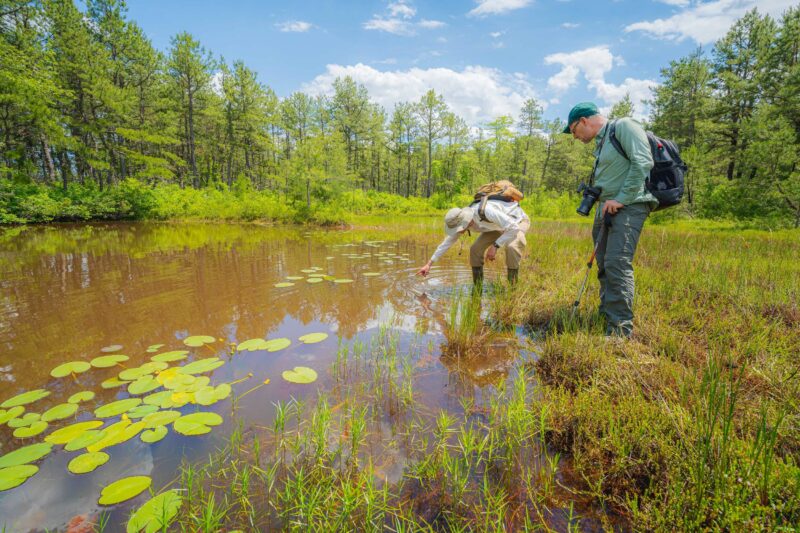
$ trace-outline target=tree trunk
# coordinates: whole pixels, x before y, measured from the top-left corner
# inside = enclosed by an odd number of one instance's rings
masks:
[[[196,189],[198,187],[198,183],[196,163],[195,156],[194,135],[193,110],[194,106],[193,94],[190,90],[188,93],[188,115],[187,119],[188,127],[188,142],[189,156],[190,170],[192,174],[193,184]]]
[[[545,178],[548,164],[551,153],[552,147],[552,141],[548,139],[547,148],[545,158],[543,165],[541,177],[541,184],[545,183]]]
[[[47,179],[48,179],[48,183],[53,183],[56,179],[56,173],[51,153],[49,144],[45,136],[43,134],[41,138],[43,158],[45,163]]]

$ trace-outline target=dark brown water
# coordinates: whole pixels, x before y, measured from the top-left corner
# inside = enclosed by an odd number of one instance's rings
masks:
[[[136,224],[68,225],[0,230],[0,401],[27,390],[45,388],[53,394],[27,407],[29,412],[42,412],[80,390],[95,390],[97,398],[82,405],[76,420],[89,420],[95,407],[129,395],[122,389],[102,390],[100,382],[118,373],[121,368],[97,369],[63,379],[50,378],[50,370],[67,361],[87,361],[101,354],[102,347],[118,343],[129,358],[127,368],[149,361],[148,345],[165,344],[159,351],[189,349],[191,359],[218,356],[230,361],[212,373],[212,384],[244,380],[233,387],[237,395],[267,380],[271,381],[238,402],[237,417],[246,425],[271,426],[275,402],[310,397],[332,385],[330,368],[340,345],[371,338],[381,326],[389,324],[400,340],[400,351],[411,344],[423,347],[414,366],[426,370],[418,381],[421,399],[432,409],[458,410],[463,394],[483,394],[490,385],[506,378],[513,361],[502,355],[484,360],[479,366],[451,370],[438,354],[447,293],[470,282],[466,254],[453,249],[425,281],[413,274],[426,261],[440,238],[438,221],[391,231],[352,231],[209,224]],[[4,522],[8,531],[62,529],[73,517],[97,514],[100,489],[114,480],[131,475],[150,475],[157,491],[175,478],[182,460],[199,461],[225,442],[233,429],[230,398],[207,409],[221,413],[226,423],[204,436],[185,437],[171,432],[164,440],[150,445],[135,439],[106,450],[112,460],[92,473],[78,476],[67,472],[67,462],[79,453],[67,453],[60,446],[40,464],[40,472],[19,487],[0,493],[0,527]],[[292,346],[276,353],[250,352],[230,357],[231,345],[254,338],[290,338]],[[308,276],[300,271],[314,267],[335,278],[353,279],[353,283],[295,281],[293,287],[275,288],[289,276]],[[320,376],[312,385],[295,385],[281,380],[281,372],[297,366],[312,367]],[[13,437],[11,428],[0,426],[0,455],[42,439],[45,434],[24,440]],[[218,341],[200,348],[186,348],[181,341],[189,335],[211,335]],[[314,331],[330,334],[322,343],[307,345],[297,342],[300,336]],[[119,518],[145,500],[141,497],[113,509]],[[75,421],[66,420],[52,423],[47,432]],[[198,407],[189,405],[181,410],[189,413]]]

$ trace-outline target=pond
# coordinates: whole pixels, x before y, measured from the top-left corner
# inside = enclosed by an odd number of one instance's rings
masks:
[[[110,531],[123,527],[129,513],[147,500],[147,492],[116,505],[104,506],[97,503],[104,486],[129,476],[147,476],[155,493],[176,480],[182,462],[204,461],[238,430],[273,426],[276,405],[291,399],[314,401],[319,391],[331,391],[337,387],[336,363],[348,350],[369,345],[377,337],[389,337],[398,353],[409,354],[404,363],[416,400],[434,417],[439,410],[463,414],[465,395],[479,403],[494,394],[495,386],[511,379],[519,352],[501,343],[495,354],[467,364],[440,357],[444,325],[453,292],[471,283],[466,251],[452,250],[425,280],[413,274],[430,256],[441,236],[438,218],[389,229],[331,230],[227,224],[171,224],[143,223],[57,225],[0,230],[0,403],[26,391],[43,390],[50,394],[24,406],[26,415],[39,423],[39,414],[51,412],[43,432],[25,437],[38,427],[32,422],[14,436],[18,428],[0,425],[0,456],[45,439],[57,429],[82,421],[101,420],[105,425],[136,424],[158,408],[189,414],[199,411],[218,413],[222,424],[177,432],[173,427],[157,442],[143,442],[138,430],[103,445],[70,452],[60,442],[37,464],[39,471],[17,487],[0,492],[0,525],[7,531],[61,530],[109,512]],[[87,449],[109,454],[108,462],[85,474],[70,473],[69,462]],[[121,407],[98,418],[97,408],[125,398],[145,398],[145,403]],[[389,482],[402,474],[403,453],[381,470]],[[200,359],[210,366],[183,373],[176,369]],[[255,339],[287,339],[265,346],[254,340],[250,351],[240,343]],[[78,409],[66,407],[64,418],[51,408],[71,401]],[[96,362],[87,370],[84,363],[52,371],[67,362]],[[71,397],[79,391],[90,391],[85,400]],[[143,367],[154,357],[168,362]],[[106,355],[125,355],[117,359],[95,360]],[[108,381],[116,376],[128,379],[123,383]]]

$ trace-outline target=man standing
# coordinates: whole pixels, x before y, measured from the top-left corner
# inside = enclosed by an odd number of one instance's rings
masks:
[[[516,201],[490,200],[486,201],[483,220],[480,215],[478,204],[463,208],[452,208],[445,216],[445,232],[447,236],[437,248],[431,258],[416,274],[426,276],[434,262],[440,258],[458,239],[464,232],[471,230],[482,233],[470,248],[470,263],[472,268],[473,282],[477,285],[482,284],[484,259],[494,261],[498,249],[505,247],[508,282],[512,283],[516,282],[520,261],[524,254],[526,245],[525,233],[530,229],[530,220]]]
[[[567,127],[562,131],[587,144],[594,139],[596,163],[594,174],[594,186],[602,189],[595,215],[592,235],[595,243],[601,237],[604,214],[612,215],[612,225],[607,228],[605,237],[597,248],[598,277],[600,284],[600,313],[607,318],[606,335],[631,337],[633,325],[634,276],[632,262],[642,228],[651,210],[658,206],[658,201],[645,187],[645,182],[654,164],[647,136],[641,124],[631,118],[623,118],[615,121],[615,135],[627,157],[618,151],[609,139],[611,122],[601,114],[593,103],[586,102],[575,105],[569,113]]]

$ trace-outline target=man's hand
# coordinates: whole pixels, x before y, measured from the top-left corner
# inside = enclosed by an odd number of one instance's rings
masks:
[[[416,274],[425,277],[429,272],[431,268],[432,264],[430,261],[429,262],[419,269]]]
[[[494,261],[496,256],[497,248],[493,245],[488,248],[488,249],[486,253],[486,260],[489,261]]]
[[[608,200],[604,202],[602,212],[603,215],[609,214],[614,216],[618,211],[624,207],[625,205],[615,200]]]

